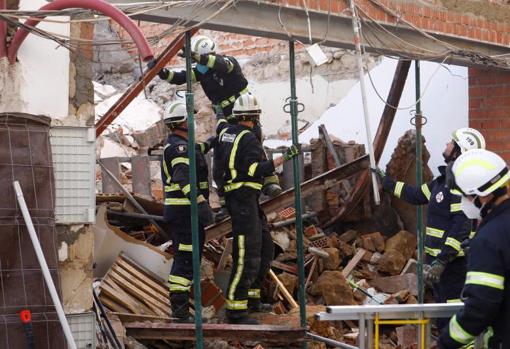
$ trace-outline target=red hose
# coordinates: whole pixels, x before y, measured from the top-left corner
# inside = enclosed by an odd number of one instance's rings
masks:
[[[148,61],[153,58],[153,53],[144,36],[141,31],[132,20],[121,11],[110,4],[102,0],[56,0],[41,7],[40,10],[59,10],[71,8],[80,8],[98,11],[114,20],[126,30],[133,40],[138,48],[141,56],[144,61]],[[15,61],[16,55],[19,48],[29,33],[25,28],[19,28],[16,32],[10,45],[7,52],[9,61],[12,65]],[[37,25],[41,21],[38,19],[29,19],[24,24],[32,27]]]
[[[6,44],[7,26],[7,22],[3,20],[0,19],[0,59],[6,57],[7,50],[6,49]],[[0,0],[0,10],[2,10],[6,9],[6,1],[4,0]]]

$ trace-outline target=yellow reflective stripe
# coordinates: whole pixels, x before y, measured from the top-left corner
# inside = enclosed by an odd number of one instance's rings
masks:
[[[404,183],[402,182],[397,182],[395,186],[394,192],[394,196],[395,196],[400,199],[401,195],[404,185]]]
[[[167,205],[190,205],[190,203],[189,199],[185,198],[166,198],[164,204]]]
[[[201,153],[205,153],[205,143],[200,143],[199,145],[201,152]]]
[[[441,253],[441,250],[439,249],[435,249],[427,247],[425,247],[425,253],[431,256],[436,257]]]
[[[431,193],[429,187],[428,189],[428,185],[426,183],[421,186],[421,189],[423,193],[427,199],[428,200],[430,200]]]
[[[426,227],[426,235],[438,238],[442,238],[444,234],[444,230],[437,229],[430,227]]]
[[[191,79],[193,83],[196,82],[197,82],[197,80],[194,70],[192,69],[191,71],[192,79]]]
[[[458,303],[463,301],[459,298],[456,299],[447,299],[447,301],[445,302],[450,303]]]
[[[461,206],[461,204],[459,203],[457,204],[451,204],[450,207],[450,212],[457,212],[462,211]]]
[[[176,191],[180,190],[180,188],[179,184],[173,183],[174,184],[167,185],[163,188],[165,188],[165,192],[169,192]]]
[[[184,164],[189,165],[189,159],[185,157],[178,157],[171,160],[171,165],[172,167],[176,165],[181,163]]]
[[[191,284],[191,280],[187,279],[186,278],[174,275],[169,275],[168,282],[169,280],[169,283],[179,284],[184,286],[188,286]]]
[[[171,82],[174,76],[174,71],[171,71],[170,69],[169,74],[167,78],[167,81]]]
[[[188,184],[182,188],[182,191],[184,195],[186,195],[190,192],[191,188],[190,184]]]
[[[237,175],[237,172],[235,168],[235,161],[239,143],[242,137],[246,134],[250,132],[251,131],[245,130],[240,133],[237,136],[234,141],[234,143],[230,154],[229,163],[229,168],[231,172],[231,180],[235,179]]]
[[[448,237],[446,240],[445,245],[449,246],[455,249],[455,250],[460,252],[461,250],[461,242],[451,237]]]
[[[229,122],[226,119],[222,118],[218,120],[216,125],[217,127],[222,124]],[[222,130],[221,131],[219,135],[221,138],[221,135],[227,130],[226,128]]]
[[[201,189],[205,189],[209,188],[209,183],[207,182],[200,182],[199,184],[199,188]]]
[[[190,291],[190,286],[183,286],[174,284],[170,284],[169,287],[169,291],[172,292],[177,292],[175,291],[181,292],[185,292]]]
[[[502,290],[504,290],[504,283],[505,279],[504,276],[489,273],[481,272],[468,272],[466,276],[466,280],[465,284],[467,285],[469,284],[485,286]]]
[[[466,344],[472,340],[476,336],[474,336],[470,334],[461,327],[457,320],[457,316],[455,315],[454,315],[449,324],[449,333],[450,337],[459,343],[464,344]]]
[[[253,182],[235,182],[237,183],[233,183],[224,185],[224,192],[230,192],[230,191],[238,189],[244,186],[249,187],[256,190],[261,190],[262,188],[262,184]]]
[[[238,284],[242,275],[244,268],[245,245],[245,235],[238,235],[238,253],[237,268],[236,273],[230,286],[228,294],[228,300],[233,301],[235,300],[235,292]]]
[[[224,108],[229,105],[236,102],[237,97],[234,95],[226,99],[219,103]],[[238,93],[241,95],[248,93],[249,91],[248,87],[246,87]]]
[[[252,177],[253,177],[258,166],[258,162],[254,162],[256,163],[253,163],[249,166],[248,175]]]
[[[469,239],[473,239],[476,235],[476,231],[471,231],[469,235]]]
[[[455,174],[456,179],[465,169],[472,166],[481,167],[490,171],[490,170],[494,170],[495,168],[494,164],[490,163],[489,161],[483,160],[479,158],[473,158],[462,162],[457,168]]]
[[[212,68],[210,69],[214,68],[214,65],[216,60],[216,56],[211,54],[208,55],[207,67]]]
[[[178,249],[178,251],[192,252],[192,245],[190,244],[184,244],[180,243]]]
[[[259,299],[260,297],[260,289],[249,289],[248,292],[248,297],[251,298]]]
[[[233,310],[246,310],[248,307],[248,301],[246,300],[241,300],[239,301],[226,299],[226,309]]]
[[[451,194],[459,196],[462,196],[462,192],[459,192],[461,191],[455,189],[451,189],[450,192]]]
[[[171,177],[164,157],[164,152],[163,153],[163,159],[162,163],[164,172],[166,176],[166,183],[169,184],[170,184],[171,180]],[[170,144],[166,144],[164,148],[164,151],[170,146]]]
[[[485,190],[485,192],[490,193],[497,189],[510,180],[510,175],[507,173],[500,179],[495,183]]]
[[[232,72],[234,68],[234,64],[227,58],[225,58],[225,62],[226,61],[228,66],[227,71],[227,73],[231,73]]]

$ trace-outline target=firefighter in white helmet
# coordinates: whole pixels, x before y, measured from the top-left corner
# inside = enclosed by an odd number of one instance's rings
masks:
[[[233,266],[226,295],[227,318],[230,323],[239,324],[258,324],[255,319],[248,317],[248,311],[259,311],[261,307],[260,298],[260,290],[261,282],[268,271],[273,255],[274,247],[265,216],[259,204],[259,199],[265,176],[274,172],[276,167],[298,155],[300,150],[293,145],[280,157],[274,160],[265,159],[262,145],[258,137],[254,134],[253,129],[259,122],[261,107],[256,97],[250,94],[246,94],[239,97],[235,102],[233,112],[238,124],[233,124],[224,119],[219,119],[217,129],[219,148],[223,156],[221,160],[225,170],[224,175],[226,204],[232,217],[233,243]]]
[[[466,151],[454,162],[453,171],[457,187],[462,194],[461,208],[470,219],[479,219],[476,236],[471,240],[466,279],[462,294],[463,308],[449,321],[449,326],[444,328],[438,343],[440,349],[460,348],[474,341],[475,337],[487,329],[486,341],[484,348],[493,349],[501,349],[510,348],[510,234],[510,203],[508,191],[509,171],[507,164],[498,154],[482,149]]]
[[[169,277],[170,302],[173,315],[177,322],[193,322],[189,309],[189,297],[193,274],[190,196],[188,145],[188,129],[186,105],[182,102],[169,103],[164,112],[164,122],[169,132],[166,142],[161,167],[161,172],[164,189],[164,218],[171,226],[171,234],[173,242],[174,259]],[[204,228],[213,222],[213,213],[208,202],[209,193],[208,180],[208,168],[204,155],[211,147],[210,141],[196,145],[196,165],[199,238],[200,242],[199,251],[202,251],[205,237]]]
[[[480,132],[472,128],[460,128],[453,132],[451,140],[447,143],[443,155],[446,165],[438,168],[440,176],[418,187],[394,180],[380,171],[376,171],[381,177],[384,190],[414,205],[427,205],[427,218],[425,236],[426,265],[424,269],[426,282],[432,286],[434,298],[437,303],[459,300],[466,273],[466,259],[462,244],[469,236],[471,229],[471,222],[461,210],[461,196],[459,192],[453,189],[449,177],[453,163],[462,153],[471,149],[485,148],[485,141]],[[438,319],[437,326],[442,329],[447,323],[447,319]]]

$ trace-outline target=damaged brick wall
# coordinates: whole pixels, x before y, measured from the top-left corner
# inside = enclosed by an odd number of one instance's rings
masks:
[[[479,129],[486,138],[487,145],[487,149],[494,151],[501,155],[508,162],[510,162],[510,73],[499,71],[482,70],[469,68],[469,125],[474,128]]]

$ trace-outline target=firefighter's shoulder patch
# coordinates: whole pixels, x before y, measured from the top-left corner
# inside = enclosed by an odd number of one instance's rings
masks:
[[[187,146],[183,144],[181,144],[176,147],[177,151],[177,152],[182,153],[186,153],[187,151]]]

